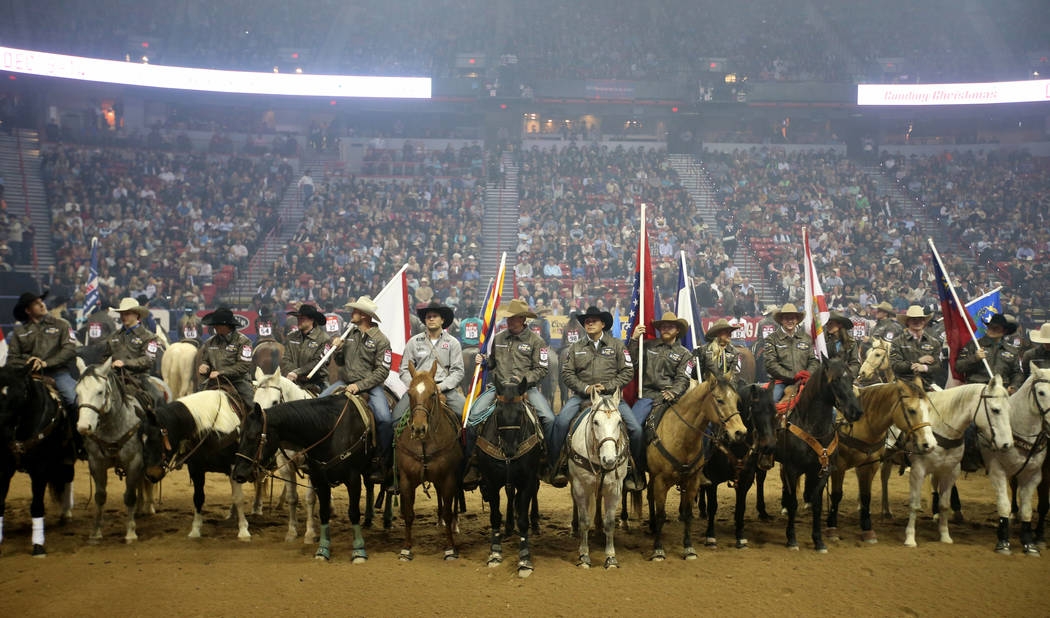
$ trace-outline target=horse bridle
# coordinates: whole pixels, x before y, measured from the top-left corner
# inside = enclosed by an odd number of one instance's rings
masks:
[[[930,422],[923,422],[913,425],[909,418],[908,411],[904,403],[904,396],[902,389],[909,388],[898,383],[897,388],[897,405],[901,409],[907,428],[902,437],[905,442],[920,429],[933,426]]]
[[[285,398],[284,391],[280,386],[276,386],[271,384],[256,386],[256,390],[266,389],[270,389],[277,390],[279,394],[277,404],[282,404],[286,402]]]
[[[585,461],[593,474],[597,474],[600,470],[603,475],[607,472],[613,470],[624,462],[628,456],[627,441],[623,439],[626,427],[622,418],[619,422],[617,436],[607,436],[598,441],[592,452],[598,454],[606,442],[613,442],[617,450],[616,457],[612,466],[607,468],[598,461],[594,461],[591,456],[592,449],[591,445],[595,445],[595,438],[592,420],[599,410],[597,405],[592,404],[591,409],[586,418],[583,422],[587,424],[587,429],[585,435],[585,441],[588,446],[586,457],[582,457],[570,447],[570,451]]]

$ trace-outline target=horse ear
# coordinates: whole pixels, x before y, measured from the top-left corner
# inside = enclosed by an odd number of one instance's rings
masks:
[[[104,374],[108,374],[112,367],[112,357],[109,357],[99,368],[99,372]]]
[[[519,386],[519,395],[524,395],[528,389],[528,382],[526,378],[522,376]]]
[[[252,408],[249,414],[251,416],[260,416],[262,413],[262,409],[259,403],[253,402]]]
[[[430,376],[432,379],[436,376],[436,372],[438,367],[438,362],[435,360],[435,361],[436,362],[432,363],[431,369],[429,372]]]
[[[265,373],[261,367],[257,366],[255,370],[254,377],[255,381],[258,382],[262,380],[265,375]]]
[[[411,378],[415,378],[415,377],[417,373],[414,361],[409,361],[408,367]]]

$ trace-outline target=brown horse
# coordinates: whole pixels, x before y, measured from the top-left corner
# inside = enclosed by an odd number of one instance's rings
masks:
[[[833,471],[830,508],[827,521],[827,534],[830,539],[837,539],[838,506],[843,495],[843,483],[846,471],[855,468],[859,488],[860,520],[863,541],[871,543],[878,542],[872,526],[870,511],[872,481],[886,450],[886,436],[892,424],[901,431],[900,444],[913,444],[908,447],[924,454],[933,448],[935,439],[930,422],[930,403],[921,385],[905,381],[895,381],[890,383],[870,386],[859,389],[859,398],[864,412],[859,420],[838,426],[838,464]]]
[[[267,338],[259,340],[256,344],[252,354],[252,375],[255,375],[255,368],[261,368],[265,374],[269,375],[279,371],[281,359],[283,355],[284,347],[281,343],[273,339]]]
[[[893,382],[894,376],[889,360],[890,350],[890,344],[881,338],[877,337],[872,340],[872,344],[866,355],[857,377],[857,383],[861,385],[867,385]]]
[[[399,558],[404,561],[412,560],[412,526],[414,519],[414,500],[417,486],[424,483],[433,483],[437,492],[439,517],[446,527],[447,546],[443,554],[446,560],[458,559],[458,553],[453,536],[456,520],[454,501],[460,490],[460,469],[463,456],[459,439],[461,430],[458,418],[446,404],[434,380],[438,363],[433,364],[430,371],[417,371],[411,362],[408,369],[412,378],[408,388],[410,411],[395,438],[395,460],[401,498],[401,510],[405,525],[405,543]]]
[[[662,529],[666,519],[665,506],[667,493],[673,484],[682,489],[681,500],[687,504],[694,504],[699,487],[705,452],[703,437],[709,425],[714,424],[727,434],[728,441],[739,442],[747,436],[747,430],[738,411],[738,395],[727,379],[714,377],[713,373],[704,383],[692,383],[684,395],[667,410],[657,427],[655,438],[647,447],[647,459],[651,480],[648,491],[651,524],[654,537],[652,560],[661,561],[666,557],[662,544]],[[697,555],[691,541],[692,508],[683,511],[684,519],[683,547],[685,560],[696,559]]]
[[[740,363],[739,384],[753,384],[756,380],[756,358],[749,348],[741,346],[737,346]]]

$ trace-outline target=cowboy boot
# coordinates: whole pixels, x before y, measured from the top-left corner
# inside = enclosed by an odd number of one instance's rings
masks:
[[[569,480],[568,473],[568,463],[567,448],[562,450],[558,458],[557,462],[553,467],[549,481],[551,485],[557,488],[563,488],[567,485]]]
[[[477,466],[476,455],[472,454],[467,463],[465,473],[462,480],[462,489],[465,491],[473,491],[477,488],[481,480],[481,476]]]

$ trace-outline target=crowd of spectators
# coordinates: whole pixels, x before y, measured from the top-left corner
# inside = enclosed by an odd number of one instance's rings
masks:
[[[292,168],[276,156],[253,157],[174,153],[142,149],[87,148],[82,146],[56,145],[43,151],[41,170],[51,214],[56,263],[44,276],[43,286],[80,302],[90,266],[91,238],[99,238],[98,264],[103,306],[114,306],[122,296],[145,296],[153,307],[204,306],[236,276],[236,269],[244,267],[258,245],[278,223],[278,205],[292,175]]]

